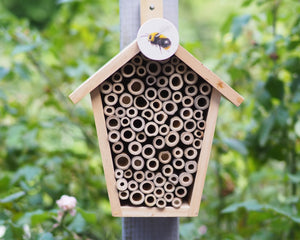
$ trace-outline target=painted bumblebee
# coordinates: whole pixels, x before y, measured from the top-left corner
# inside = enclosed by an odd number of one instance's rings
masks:
[[[148,40],[151,44],[159,46],[160,49],[163,48],[166,50],[170,49],[171,43],[170,39],[163,35],[157,32],[153,32],[148,35]]]

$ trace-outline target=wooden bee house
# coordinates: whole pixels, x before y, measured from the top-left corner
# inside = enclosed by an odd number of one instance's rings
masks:
[[[90,93],[106,182],[113,216],[132,217],[155,217],[162,216],[167,217],[194,216],[198,215],[217,117],[221,94],[238,107],[243,102],[243,98],[180,45],[175,54],[166,60],[154,61],[144,56],[140,51],[137,41],[133,42],[112,59],[81,85],[69,96],[74,103],[78,102],[86,95]]]

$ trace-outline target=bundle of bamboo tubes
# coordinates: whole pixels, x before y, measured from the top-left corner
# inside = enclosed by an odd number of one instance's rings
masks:
[[[119,192],[119,198],[122,205],[155,207],[163,209],[167,206],[178,208],[185,202],[189,201],[191,192],[198,166],[198,161],[206,124],[206,119],[211,95],[212,87],[193,71],[188,66],[175,56],[160,62],[147,59],[143,54],[138,54],[123,66],[101,85],[99,89],[101,93],[108,134],[108,139],[110,143],[115,173],[116,187]]]

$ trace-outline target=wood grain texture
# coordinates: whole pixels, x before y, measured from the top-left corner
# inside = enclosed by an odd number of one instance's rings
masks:
[[[198,74],[205,80],[209,83],[216,89],[226,98],[235,105],[238,106],[244,101],[244,98],[240,95],[227,84],[223,81],[214,73],[205,66],[197,59],[183,47],[179,45],[178,49],[175,55],[179,58]]]
[[[140,19],[141,25],[148,20],[152,18],[163,18],[163,0],[141,0],[140,3]]]

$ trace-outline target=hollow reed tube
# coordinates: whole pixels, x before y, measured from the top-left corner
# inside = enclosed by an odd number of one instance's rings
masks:
[[[172,90],[176,91],[180,90],[183,86],[184,85],[184,81],[182,80],[182,76],[180,74],[176,73],[170,76],[169,85]]]
[[[141,143],[140,143],[136,141],[133,141],[129,143],[128,148],[129,153],[133,155],[133,156],[137,156],[138,155],[142,152],[142,147]],[[136,170],[138,170],[137,168]]]
[[[181,186],[177,186],[175,189],[175,195],[180,198],[184,198],[187,194],[187,189],[185,187]]]
[[[168,193],[165,193],[164,198],[166,201],[167,202],[169,203],[172,202],[173,198],[174,200],[174,193],[170,192],[166,192]]]
[[[179,63],[176,67],[175,69],[177,73],[182,74],[183,74],[187,71],[187,67],[186,64],[182,63]]]
[[[202,83],[199,88],[201,94],[205,95],[209,95],[211,91],[211,85],[210,85],[207,83]]]
[[[200,138],[202,138],[204,134],[203,131],[202,131],[198,129],[197,128],[194,132],[195,137]]]
[[[169,133],[170,129],[168,125],[164,124],[160,126],[159,129],[159,134],[163,136],[165,136]]]
[[[200,130],[205,130],[206,124],[205,120],[202,119],[202,120],[197,121],[197,128]]]
[[[204,119],[203,118],[203,111],[201,110],[195,110],[193,114],[193,118],[197,121]]]
[[[107,117],[108,116],[114,115],[115,111],[115,108],[112,106],[105,106],[104,109],[104,113]]]
[[[145,144],[147,145],[143,146],[142,152],[142,156],[146,159],[150,159],[154,157],[156,152],[155,148],[150,144]]]
[[[127,109],[126,112],[127,117],[131,118],[135,118],[138,114],[138,110],[134,107],[131,107]]]
[[[166,203],[167,204],[165,199],[161,198],[157,199],[156,205],[157,207],[162,209],[166,207]]]
[[[116,154],[122,153],[124,149],[124,146],[122,142],[117,142],[113,144],[112,147],[112,151]]]
[[[163,177],[161,173],[157,173],[153,181],[156,187],[162,187],[164,186],[166,182],[166,178],[164,176]]]
[[[175,190],[175,186],[171,183],[167,181],[164,185],[164,188],[165,192],[174,192]]]
[[[176,158],[182,158],[183,156],[183,152],[182,148],[178,147],[175,147],[172,151],[173,157]]]
[[[120,120],[121,122],[121,126],[125,128],[126,126],[127,128],[130,124],[130,119],[128,117],[124,117]]]
[[[154,115],[154,119],[153,119],[155,122],[156,123],[159,125],[161,125],[165,123],[168,118],[168,116],[165,112],[161,111],[157,112]],[[157,125],[157,127],[157,132],[159,129]]]
[[[210,101],[208,97],[203,95],[200,95],[196,97],[195,100],[194,104],[195,108],[201,110],[205,110],[209,107],[209,103]]]
[[[136,95],[136,96],[141,94],[145,91],[145,87],[144,82],[139,79],[135,78],[133,79],[129,82],[127,86],[128,90],[132,95]]]
[[[155,84],[157,80],[155,76],[150,75],[146,77],[146,84],[149,86],[151,86]]]
[[[150,103],[150,107],[152,108],[154,112],[157,112],[161,110],[162,108],[162,102],[158,99],[156,99]]]
[[[174,131],[170,131],[168,135],[165,137],[166,145],[170,147],[175,147],[179,142],[180,138],[178,132]]]
[[[182,106],[185,107],[192,107],[194,102],[193,98],[190,96],[184,96],[182,99]]]
[[[117,180],[116,184],[116,188],[121,191],[125,191],[127,188],[128,184],[126,179],[125,178],[121,178]]]
[[[146,134],[144,132],[140,132],[136,134],[136,140],[141,143],[144,143],[147,139]]]
[[[106,125],[109,130],[119,130],[120,126],[121,126],[120,121],[121,120],[117,117],[113,115],[111,116],[109,116],[106,120]]]
[[[135,116],[132,120],[131,118],[130,125],[133,131],[134,130],[135,132],[139,132],[142,131],[145,127],[145,122],[143,118],[138,116],[136,118]]]
[[[115,162],[114,160],[117,169],[126,170],[130,167],[130,159],[128,155],[124,153],[122,153],[120,154],[115,157]]]
[[[142,170],[145,164],[145,163],[144,159],[140,156],[136,156],[132,158],[132,160],[131,164],[133,169],[138,170]]]
[[[183,132],[180,137],[182,143],[186,145],[191,145],[193,143],[194,139],[194,137],[192,133],[190,132]]]
[[[119,102],[121,106],[125,108],[129,108],[133,103],[133,97],[128,93],[123,93],[119,98]]]
[[[134,98],[134,105],[138,110],[142,110],[146,109],[149,105],[149,101],[142,95],[140,95]]]
[[[144,180],[144,181],[140,183],[140,187],[139,187],[141,192],[145,194],[149,194],[153,192],[155,188],[155,186],[153,182],[149,180]]]
[[[117,94],[113,93],[111,93],[109,94],[104,97],[104,101],[106,105],[113,106],[118,102],[118,98]]]
[[[178,57],[174,55],[173,55],[170,60],[170,62],[172,65],[176,65],[180,63],[180,61]]]
[[[168,177],[172,175],[174,170],[172,166],[169,164],[167,164],[162,167],[162,172],[164,176]]]
[[[166,114],[170,115],[174,115],[178,109],[177,103],[176,105],[173,101],[169,100],[170,101],[165,101],[163,104],[163,110]]]
[[[159,162],[161,162],[163,164],[168,164],[171,160],[172,157],[170,152],[168,151],[160,151],[158,157]]]
[[[140,77],[144,77],[147,73],[146,68],[143,66],[138,66],[136,70],[137,75]]]
[[[146,65],[146,69],[148,74],[155,76],[159,75],[159,74],[161,71],[161,65],[156,61],[149,61]]]
[[[156,99],[157,95],[157,90],[155,88],[151,87],[150,87],[146,89],[145,93],[145,97],[150,101],[152,101]]]
[[[148,159],[146,163],[146,165],[147,169],[151,171],[152,172],[156,171],[159,167],[159,163],[158,159],[154,158],[150,158],[152,159]]]
[[[149,122],[147,123],[146,123],[144,131],[145,131],[145,133],[148,137],[152,137],[157,135],[159,131],[158,125],[154,122]]]
[[[113,130],[108,133],[108,138],[109,142],[114,143],[119,141],[120,139],[120,132],[116,130]]]
[[[162,66],[162,70],[163,74],[167,76],[171,76],[175,71],[175,69],[173,65],[169,63],[167,63]]]
[[[113,86],[113,92],[119,95],[122,93],[123,93],[124,89],[124,85],[121,83],[114,83]]]
[[[179,91],[177,91],[173,93],[172,96],[172,101],[176,103],[181,103],[183,98],[182,93]]]
[[[182,172],[179,176],[179,181],[180,185],[185,186],[183,187],[187,187],[191,185],[192,185],[193,181],[193,177],[190,173],[184,172]]]
[[[173,199],[172,202],[172,206],[175,208],[180,208],[182,204],[182,200],[179,198],[177,197]]]
[[[117,179],[123,178],[124,174],[124,171],[120,169],[116,169],[114,172],[116,180]]]
[[[134,180],[130,180],[128,183],[128,188],[130,191],[134,191],[138,190],[138,186],[139,186],[137,182]]]
[[[155,176],[154,172],[149,170],[146,170],[145,175],[146,180],[153,180]]]
[[[156,198],[154,194],[147,194],[145,197],[145,202],[146,206],[151,207],[155,206],[156,202]]]
[[[197,162],[195,161],[187,161],[185,165],[185,170],[187,173],[191,173],[192,174],[196,172],[197,170]]]
[[[133,174],[131,169],[127,169],[124,173],[124,178],[129,179],[131,178]]]
[[[184,73],[184,80],[188,85],[192,85],[197,83],[198,79],[198,78],[197,74],[193,71],[188,71]]]
[[[154,192],[154,196],[155,194],[156,198],[162,198],[164,196],[165,192],[163,188],[161,187],[155,187]]]
[[[122,119],[121,118],[125,117],[126,113],[125,108],[121,107],[117,107],[115,111],[115,114],[118,118]]]
[[[134,191],[130,194],[130,198],[129,198],[131,203],[134,205],[139,205],[143,203],[144,201],[144,195],[141,191],[137,190],[135,191]]]
[[[150,109],[146,109],[142,111],[142,117],[148,120],[149,121],[151,121],[153,119],[154,115],[153,111]]]
[[[124,142],[128,142],[129,143],[133,141],[134,141],[134,140],[136,136],[135,132],[130,128],[128,127],[121,130],[121,138]]]
[[[100,87],[100,92],[103,94],[110,94],[112,92],[113,88],[111,83],[109,82],[105,82],[101,84]]]
[[[185,87],[185,94],[192,97],[196,96],[198,94],[198,90],[196,86],[194,85],[189,85]]]
[[[143,180],[144,182],[145,177],[145,173],[142,171],[137,171],[133,173],[133,177],[136,182],[141,183]]]
[[[165,144],[165,140],[162,136],[158,136],[154,138],[153,141],[153,145],[156,149],[160,149],[159,150],[164,148]]]
[[[191,159],[191,160],[196,158],[198,153],[197,154],[197,150],[196,149],[192,147],[189,147],[184,150],[184,155],[187,159]]]
[[[196,129],[196,124],[195,120],[191,119],[187,119],[184,123],[184,130],[188,132],[194,132]]]
[[[173,185],[177,185],[177,184],[179,180],[179,179],[178,175],[173,173],[173,174],[170,175],[168,179],[168,181],[172,183]]]
[[[141,66],[143,62],[143,60],[141,56],[137,55],[135,56],[131,59],[131,62],[136,66]]]
[[[172,165],[173,163],[173,167],[178,170],[183,169],[185,165],[185,163],[183,159],[179,158],[178,159],[174,159]]]
[[[158,88],[162,88],[167,86],[169,81],[168,82],[168,78],[164,76],[159,76],[157,79],[157,80],[156,84]]]
[[[198,139],[194,139],[193,144],[192,146],[196,149],[201,149],[202,145],[202,140]]]
[[[183,127],[183,122],[181,118],[177,116],[173,117],[172,117],[170,121],[170,129],[173,131],[177,131],[177,132],[181,130]]]
[[[119,194],[119,199],[123,200],[127,200],[129,197],[129,191],[127,190],[123,191],[120,191]]]
[[[135,73],[136,68],[135,65],[129,62],[130,63],[126,63],[121,69],[121,73],[123,77],[128,78],[132,77]]]
[[[112,76],[112,81],[116,83],[121,82],[123,78],[123,77],[120,72],[115,72]]]
[[[182,108],[180,111],[180,116],[183,120],[187,120],[192,118],[193,116],[193,112],[192,108]]]
[[[172,95],[172,94],[171,90],[167,87],[162,87],[164,88],[160,88],[158,91],[158,98],[162,101],[166,101],[170,99],[171,99]]]

